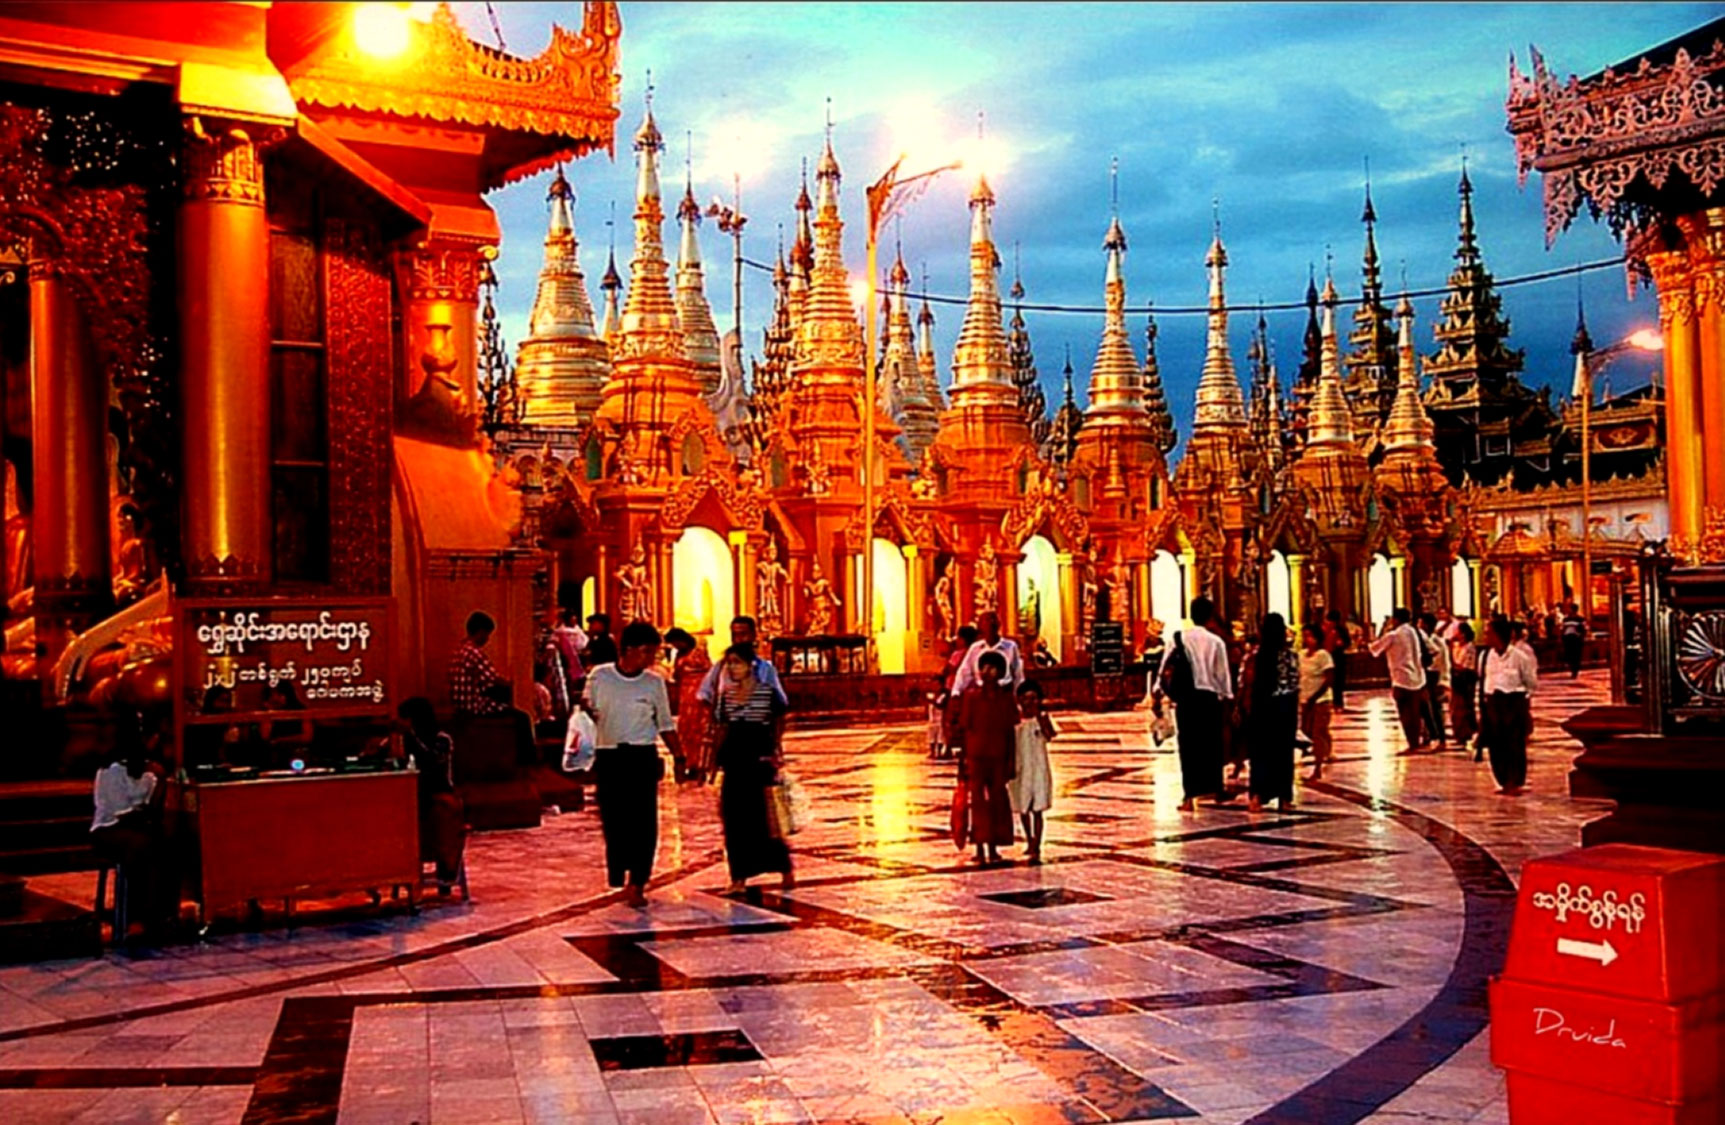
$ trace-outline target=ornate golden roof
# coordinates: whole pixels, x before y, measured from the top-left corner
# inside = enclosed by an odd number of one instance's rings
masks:
[[[886,342],[879,377],[895,407],[894,418],[903,428],[903,444],[911,463],[918,463],[937,433],[939,404],[931,400],[923,381],[909,309],[908,274],[901,255],[895,258],[889,277]]]
[[[557,160],[601,148],[613,149],[619,82],[617,66],[621,25],[615,2],[591,0],[583,5],[582,29],[575,33],[553,25],[549,45],[536,58],[521,58],[473,41],[463,31],[448,4],[440,4],[427,22],[410,21],[409,62],[392,66],[362,57],[342,32],[324,36],[325,46],[282,68],[290,89],[300,105],[485,128],[549,139],[551,145],[505,146],[487,154],[484,187],[493,188],[545,169]],[[309,5],[280,5],[285,9],[308,9],[302,20],[328,20]]]
[[[843,223],[839,215],[838,196],[842,175],[829,137],[817,170],[817,195],[811,283],[798,328],[795,368],[819,366],[852,368],[860,374],[863,363],[862,327],[854,311],[842,253]]]

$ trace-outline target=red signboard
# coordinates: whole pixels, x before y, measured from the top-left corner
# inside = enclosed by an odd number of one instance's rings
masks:
[[[1677,1002],[1725,989],[1725,961],[1719,943],[1721,917],[1725,917],[1725,857],[1615,843],[1531,861],[1524,869],[1505,975],[1524,982],[1543,982],[1629,997]]]
[[[1523,873],[1504,975],[1491,981],[1491,1058],[1508,1073],[1510,1116],[1515,1125],[1588,1121],[1680,1125],[1718,1120],[1725,1041],[1725,964],[1720,944],[1725,918],[1725,857],[1615,843],[1531,861]]]
[[[184,599],[176,603],[176,705],[182,724],[225,723],[281,719],[280,701],[266,700],[266,690],[288,685],[306,720],[389,715],[395,706],[392,682],[393,599],[385,598]]]

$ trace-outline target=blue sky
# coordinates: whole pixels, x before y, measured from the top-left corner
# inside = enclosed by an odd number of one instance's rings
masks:
[[[1518,189],[1503,109],[1508,55],[1536,44],[1557,72],[1587,74],[1704,23],[1718,9],[1684,4],[1206,4],[622,4],[623,115],[615,164],[601,153],[572,166],[582,260],[595,301],[606,258],[608,203],[617,201],[617,259],[626,276],[632,241],[633,136],[651,68],[657,117],[667,139],[666,195],[680,194],[690,132],[697,199],[729,194],[731,171],[741,170],[747,256],[770,261],[780,222],[790,231],[800,158],[819,155],[828,97],[841,166],[848,264],[862,275],[862,191],[907,143],[936,155],[958,151],[985,113],[1005,289],[1017,244],[1028,301],[1100,306],[1112,158],[1119,157],[1119,210],[1128,235],[1127,280],[1134,343],[1142,350],[1143,305],[1202,305],[1213,199],[1220,203],[1231,303],[1295,301],[1329,248],[1342,294],[1359,292],[1364,162],[1369,159],[1387,285],[1429,289],[1447,278],[1456,241],[1456,178],[1466,148],[1486,264],[1501,278],[1618,255],[1608,230],[1584,217],[1546,251],[1538,176]],[[913,276],[927,266],[929,292],[962,296],[967,288],[967,175],[949,172],[906,209],[900,231]],[[1577,286],[1570,278],[1502,291],[1517,345],[1528,351],[1528,381],[1567,390]],[[543,177],[492,194],[505,234],[498,267],[505,332],[512,348],[524,329],[546,219]],[[1026,314],[1050,402],[1069,346],[1080,400],[1101,329],[1101,315]],[[1184,437],[1205,344],[1203,317],[1161,315],[1159,362]],[[1587,274],[1581,285],[1594,338],[1602,343],[1657,320],[1650,291],[1629,298],[1621,269]],[[578,27],[579,4],[497,4],[508,49],[537,54],[552,22]],[[721,329],[731,324],[730,243],[710,221],[701,230],[711,299]],[[772,295],[767,277],[746,271],[744,341],[756,353]],[[1268,314],[1283,379],[1297,367],[1304,312]],[[944,383],[962,309],[936,307]],[[1416,300],[1418,347],[1431,352],[1436,297]],[[471,34],[494,42],[483,4],[456,5]],[[1250,317],[1236,318],[1230,336],[1243,380]],[[1647,376],[1627,361],[1612,370],[1619,387]]]

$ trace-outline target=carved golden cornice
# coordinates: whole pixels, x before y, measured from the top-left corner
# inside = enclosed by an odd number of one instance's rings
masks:
[[[439,243],[419,246],[399,253],[398,263],[409,299],[419,301],[442,301],[477,302],[483,255],[479,248],[461,245],[455,246]]]
[[[575,33],[553,25],[547,48],[534,58],[519,58],[470,40],[447,4],[440,5],[429,22],[411,22],[407,65],[380,65],[340,46],[316,54],[285,72],[290,89],[301,104],[452,124],[463,124],[565,139],[577,155],[598,148],[613,149],[620,75],[617,70],[621,25],[615,2],[585,2],[582,29]],[[538,163],[497,173],[492,188],[535,170]]]
[[[1634,70],[1621,75],[1610,69],[1584,82],[1573,77],[1560,84],[1536,49],[1532,52],[1533,75],[1523,75],[1512,56],[1507,100],[1508,130],[1515,138],[1518,176],[1524,184],[1529,170],[1543,173],[1547,246],[1569,225],[1585,201],[1595,212],[1606,212],[1620,231],[1627,217],[1627,194],[1638,180],[1660,191],[1674,172],[1681,173],[1702,195],[1710,195],[1725,183],[1725,90],[1717,83],[1725,67],[1725,41],[1716,40],[1708,50],[1694,57],[1680,48],[1671,63],[1655,66],[1645,57]]]

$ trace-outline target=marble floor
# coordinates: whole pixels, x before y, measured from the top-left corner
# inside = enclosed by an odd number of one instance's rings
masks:
[[[1056,792],[1043,865],[977,869],[946,835],[953,766],[928,759],[919,729],[812,731],[790,737],[788,760],[814,799],[814,823],[793,839],[799,885],[727,898],[714,789],[663,788],[658,876],[646,909],[632,909],[604,886],[597,818],[590,810],[549,818],[540,830],[484,834],[469,842],[473,904],[435,900],[417,915],[360,898],[301,907],[294,928],[220,931],[195,947],[0,969],[0,1120],[15,1122],[582,1122],[657,1125],[722,1122],[1015,1123],[1198,1120],[1209,1122],[1507,1122],[1502,1079],[1487,1061],[1485,979],[1501,965],[1518,871],[1527,858],[1566,849],[1603,806],[1567,797],[1567,765],[1579,749],[1556,724],[1607,694],[1603,673],[1548,680],[1538,698],[1528,794],[1498,797],[1486,767],[1457,752],[1399,757],[1392,709],[1383,694],[1356,694],[1336,724],[1338,761],[1323,783],[1303,784],[1292,812],[1251,815],[1240,805],[1182,814],[1173,746],[1151,747],[1147,713],[1057,715]],[[89,902],[89,875],[49,880],[51,892]]]

